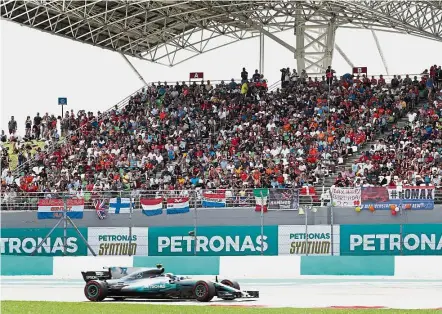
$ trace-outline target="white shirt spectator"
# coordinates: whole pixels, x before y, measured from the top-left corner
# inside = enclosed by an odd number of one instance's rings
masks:
[[[272,155],[274,157],[280,154],[281,150],[281,147],[277,147],[273,148],[270,152]]]
[[[7,168],[3,169],[1,177],[4,178],[8,175],[8,172],[11,171]]]
[[[274,128],[276,128],[276,125],[274,121],[270,121],[267,125],[266,127],[268,131],[270,131]]]
[[[5,177],[5,181],[7,185],[12,185],[14,182],[14,177],[10,174],[9,174]]]
[[[407,114],[408,117],[408,121],[411,123],[413,123],[417,115],[415,112],[411,112]]]
[[[285,149],[284,147],[281,151],[281,155],[285,158],[289,153],[290,155],[290,150],[287,146]]]

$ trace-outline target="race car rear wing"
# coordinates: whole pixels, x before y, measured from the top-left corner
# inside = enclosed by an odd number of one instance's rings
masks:
[[[123,277],[131,274],[135,272],[144,269],[148,269],[141,267],[104,267],[104,271],[89,271],[81,272],[84,280],[87,282],[91,280],[100,280],[119,279]],[[164,268],[158,268],[158,274],[164,272]],[[157,269],[152,268],[153,273]]]
[[[106,271],[91,271],[81,272],[82,275],[85,282],[87,282],[93,280],[105,280],[112,279],[111,269],[110,268]]]

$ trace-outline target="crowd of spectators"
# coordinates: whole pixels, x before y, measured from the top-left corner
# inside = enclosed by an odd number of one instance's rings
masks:
[[[184,82],[173,85],[159,82],[145,88],[131,98],[124,108],[115,108],[105,113],[80,111],[76,114],[72,111],[61,117],[46,115],[27,119],[24,139],[14,137],[16,126],[9,129],[10,139],[2,132],[2,141],[12,139],[14,149],[21,155],[18,161],[19,171],[14,174],[8,167],[8,154],[2,150],[2,190],[13,192],[67,192],[78,195],[88,191],[209,189],[244,189],[260,187],[280,188],[309,186],[322,183],[324,178],[338,172],[346,157],[357,152],[364,143],[375,140],[375,135],[387,133],[387,127],[414,109],[419,98],[428,86],[428,75],[423,75],[421,79],[394,77],[390,83],[383,78],[345,75],[338,77],[330,67],[321,79],[308,77],[304,70],[300,75],[287,69],[281,70],[282,87],[269,92],[264,76],[257,71],[250,77],[245,68],[241,73],[241,80],[213,85],[210,81],[188,84]],[[441,111],[434,102],[419,112],[406,131],[398,130],[364,154],[357,166],[339,176],[337,184],[350,185],[361,180],[383,184],[382,174],[397,175],[404,179],[408,178],[408,171],[419,167],[419,174],[434,173],[433,169],[439,166],[441,141],[440,122],[433,116]],[[47,146],[58,141],[61,136],[65,139],[62,144],[48,150],[32,147],[26,140],[37,139],[46,141]],[[409,142],[421,145],[420,154],[417,147],[409,146]],[[433,87],[428,97],[437,98]],[[426,167],[416,166],[416,162],[426,163]],[[392,144],[397,153],[391,153]],[[398,161],[390,160],[393,155]]]
[[[350,169],[338,175],[335,184],[339,186],[387,186],[394,187],[404,185],[418,186],[425,185],[441,186],[442,174],[442,76],[441,67],[431,66],[430,72],[424,71],[420,84],[422,92],[427,94],[427,101],[413,111],[408,112],[406,121],[402,127],[394,126],[387,136],[380,138],[364,152],[360,158],[354,162]],[[416,77],[412,84],[416,83]]]

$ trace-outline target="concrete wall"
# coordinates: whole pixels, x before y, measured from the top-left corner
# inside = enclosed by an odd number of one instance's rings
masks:
[[[442,223],[442,205],[435,205],[434,210],[414,210],[410,211],[404,210],[401,215],[394,216],[390,214],[390,210],[378,210],[373,213],[367,210],[364,210],[358,213],[352,208],[334,208],[333,213],[333,224],[399,224],[416,223],[414,224],[423,223]],[[330,223],[329,219],[328,223]]]
[[[252,208],[227,209],[203,209],[180,215],[163,215],[149,217],[139,212],[135,212],[130,220],[128,214],[110,214],[106,220],[99,220],[95,212],[91,211],[86,211],[82,220],[74,220],[78,227],[115,227],[132,226],[136,227],[157,226],[185,226],[194,225],[195,221],[199,225],[211,226],[234,225],[261,225],[261,215]],[[333,214],[325,207],[318,207],[316,213],[309,212],[307,217],[308,225],[331,224],[333,219],[333,224],[376,224],[437,223],[442,223],[442,206],[437,204],[433,210],[422,210],[404,211],[402,215],[392,216],[389,210],[378,210],[373,213],[365,210],[357,214],[353,208],[333,208]],[[24,227],[43,228],[52,228],[57,220],[38,220],[36,211],[23,211],[17,212],[1,211],[1,228],[20,228]],[[263,225],[304,225],[306,217],[295,212],[283,211],[272,211],[264,214]]]
[[[261,225],[261,216],[259,212],[255,212],[253,208],[241,208],[227,209],[205,209],[197,210],[196,215],[194,211],[185,214],[175,215],[168,215],[164,213],[161,215],[148,217],[139,211],[132,214],[131,220],[128,214],[109,214],[107,219],[103,220],[99,220],[95,212],[90,211],[86,211],[82,220],[75,220],[76,225],[80,227],[113,227],[132,226],[136,227],[157,226],[189,226],[194,225],[195,221],[200,225],[212,226],[233,225]],[[34,210],[33,212],[1,212],[1,226],[5,228],[31,227],[35,228],[52,227],[56,224],[56,220],[41,220],[37,219],[37,214]],[[305,224],[305,217],[300,215],[296,212],[291,212],[284,211],[280,212],[268,212],[264,214],[264,225],[291,224]],[[308,219],[308,224],[326,224],[328,219],[327,208],[318,208],[318,212],[309,214]]]

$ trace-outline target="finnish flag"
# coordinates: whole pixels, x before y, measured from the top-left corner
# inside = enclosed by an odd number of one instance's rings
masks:
[[[124,198],[116,197],[118,198],[114,198],[110,199],[110,201],[108,213],[115,214],[119,214],[130,213],[134,205],[133,200],[131,205],[130,198]]]

